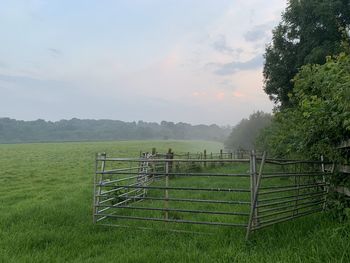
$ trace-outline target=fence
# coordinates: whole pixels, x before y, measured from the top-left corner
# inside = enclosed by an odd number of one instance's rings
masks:
[[[324,210],[329,184],[327,179],[331,173],[324,170],[324,162],[318,161],[282,160],[268,159],[265,153],[257,155],[253,150],[247,158],[239,158],[230,153],[226,154],[222,152],[209,155],[205,152],[200,154],[175,154],[170,151],[165,154],[152,154],[144,153],[138,158],[112,158],[102,154],[96,155],[96,171],[94,180],[93,217],[94,222],[103,225],[145,228],[163,227],[177,231],[191,231],[198,230],[194,226],[208,225],[213,226],[238,227],[246,229],[247,240],[252,232],[274,224],[315,213]],[[170,225],[190,225],[183,228],[171,228]],[[145,222],[141,227],[139,221]],[[159,226],[159,222],[167,223]]]

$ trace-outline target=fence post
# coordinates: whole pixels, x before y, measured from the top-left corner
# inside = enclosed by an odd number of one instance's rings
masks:
[[[150,157],[148,153],[144,153],[143,159],[144,158],[145,160],[141,163],[138,165],[142,168],[139,168],[141,172],[139,172],[140,180],[140,185],[146,186],[147,182],[147,174],[152,171],[153,167],[150,169],[151,171],[148,170],[149,166],[149,162],[147,161]],[[140,189],[143,193],[144,198],[145,197],[147,193],[147,189],[146,188],[142,189],[144,190]],[[137,192],[139,192],[138,190]],[[152,163],[151,164],[152,166]]]
[[[173,154],[171,147],[170,149],[169,147],[168,152],[166,155],[166,159],[173,159],[174,153]],[[173,161],[169,161],[168,168],[169,171],[167,172],[171,172],[172,170],[173,165]]]
[[[252,226],[257,226],[258,224],[258,193],[261,182],[262,175],[263,169],[265,162],[266,156],[266,152],[264,152],[262,158],[259,170],[259,174],[256,176],[256,164],[256,158],[255,151],[252,151],[250,156],[251,178],[251,193],[253,197],[251,203],[251,208],[249,220],[247,227],[246,238],[248,241]]]
[[[97,153],[96,158],[96,165],[95,180],[94,185],[96,186],[98,180],[98,185],[97,189],[95,188],[94,194],[94,209],[93,214],[94,212],[93,221],[95,224],[97,221],[96,216],[98,213],[98,206],[100,201],[101,189],[101,185],[103,181],[103,173],[105,169],[105,165],[106,153],[102,153],[99,155]],[[104,158],[103,159],[101,165],[101,172],[98,179],[97,178],[98,174],[97,168],[98,170],[98,157],[100,156]],[[96,195],[97,192],[97,197]]]
[[[224,150],[220,149],[220,159],[223,159],[223,151]],[[224,165],[223,161],[222,163],[221,161],[221,165]]]
[[[98,161],[98,155],[96,152],[95,157],[95,169],[94,180],[93,185],[94,183],[93,190],[93,210],[92,214],[93,218],[93,223],[96,223],[96,217],[95,215],[97,211],[96,210],[96,199],[97,183]]]
[[[205,149],[203,154],[204,158],[204,167],[207,167],[207,163],[206,158],[207,160],[207,153]]]
[[[293,215],[294,216],[298,214],[299,212],[298,207],[300,191],[300,182],[301,178],[300,174],[297,174],[297,164],[295,164],[295,170],[294,183],[297,187],[295,191],[296,199],[294,204]],[[301,173],[301,165],[299,165],[299,173]]]
[[[169,163],[167,160],[165,163],[165,175],[166,173],[165,180],[165,187],[166,185],[165,194],[165,209],[166,209],[170,208],[169,207],[168,201],[169,195],[167,187],[169,187],[169,175],[168,177],[169,169]],[[166,210],[165,213],[165,219],[168,219],[169,218],[168,211],[169,210]]]
[[[323,184],[326,184],[325,169],[324,161],[324,157],[325,156],[321,155],[321,168],[323,175]],[[324,201],[322,209],[325,210],[326,206],[328,191],[329,188],[325,185],[324,185],[323,189],[326,193],[324,197]]]
[[[256,153],[254,149],[252,152],[252,165],[253,181],[253,186],[254,192],[256,191],[257,187],[257,175],[256,158]],[[257,214],[257,209],[254,209],[254,220],[253,224],[255,227],[258,223],[257,220],[258,212]]]

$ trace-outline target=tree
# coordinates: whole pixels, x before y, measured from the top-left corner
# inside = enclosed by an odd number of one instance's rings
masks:
[[[272,115],[261,111],[259,111],[250,115],[248,119],[242,119],[237,125],[233,127],[232,131],[228,137],[225,142],[225,148],[232,150],[236,150],[241,149],[246,150],[250,150],[254,148],[256,139],[261,130],[267,126],[271,123]]]
[[[290,95],[293,91],[293,85],[292,80],[302,66],[306,64],[324,64],[327,56],[339,54],[342,50],[342,42],[344,39],[344,30],[349,30],[350,20],[350,0],[289,0],[286,10],[282,15],[282,20],[273,32],[272,42],[266,47],[264,68],[263,72],[265,81],[264,89],[274,103],[282,109],[290,107],[293,103],[290,99]],[[349,43],[349,37],[345,40]]]
[[[300,71],[294,79],[294,92],[291,101],[296,105],[292,108],[285,109],[278,113],[271,126],[266,129],[258,139],[260,147],[266,149],[275,156],[289,156],[296,153],[308,158],[312,157],[317,158],[322,154],[332,159],[337,157],[333,148],[343,140],[350,138],[350,56],[343,53],[338,56],[332,58],[328,57],[324,65],[304,65]]]

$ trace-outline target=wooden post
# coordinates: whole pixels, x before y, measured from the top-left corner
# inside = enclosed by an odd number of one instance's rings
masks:
[[[190,162],[188,162],[184,165],[186,165],[188,170],[190,169]],[[190,158],[190,154],[188,151],[187,156],[188,161]]]
[[[169,175],[168,177],[169,169],[169,165],[168,161],[166,161],[165,166],[165,175],[166,173],[165,180],[165,187],[169,187]],[[167,209],[169,208],[168,200],[169,196],[168,189],[165,189],[165,209]],[[166,220],[170,218],[169,217],[168,210],[166,210],[165,213],[165,218]]]
[[[223,151],[224,150],[220,149],[220,159],[223,159]],[[221,161],[221,165],[224,165],[223,161],[222,163]]]
[[[154,148],[156,147],[152,148],[152,155],[155,155],[156,153],[156,148]]]
[[[171,148],[169,148],[168,151],[167,156],[166,154],[166,159],[173,159],[174,153],[173,153]],[[169,161],[169,166],[168,170],[170,170],[167,172],[171,172],[172,170],[173,165],[173,161]]]
[[[204,160],[203,165],[204,163],[204,167],[208,166],[207,165],[206,158],[207,160],[207,153],[205,149],[203,153]]]

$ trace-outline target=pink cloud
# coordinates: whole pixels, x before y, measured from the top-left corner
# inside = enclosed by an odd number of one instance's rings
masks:
[[[223,92],[217,92],[215,95],[216,99],[219,100],[223,100],[225,97],[225,93]]]
[[[238,91],[233,91],[235,92],[232,92],[233,97],[237,97],[238,98],[246,96],[242,93]]]

